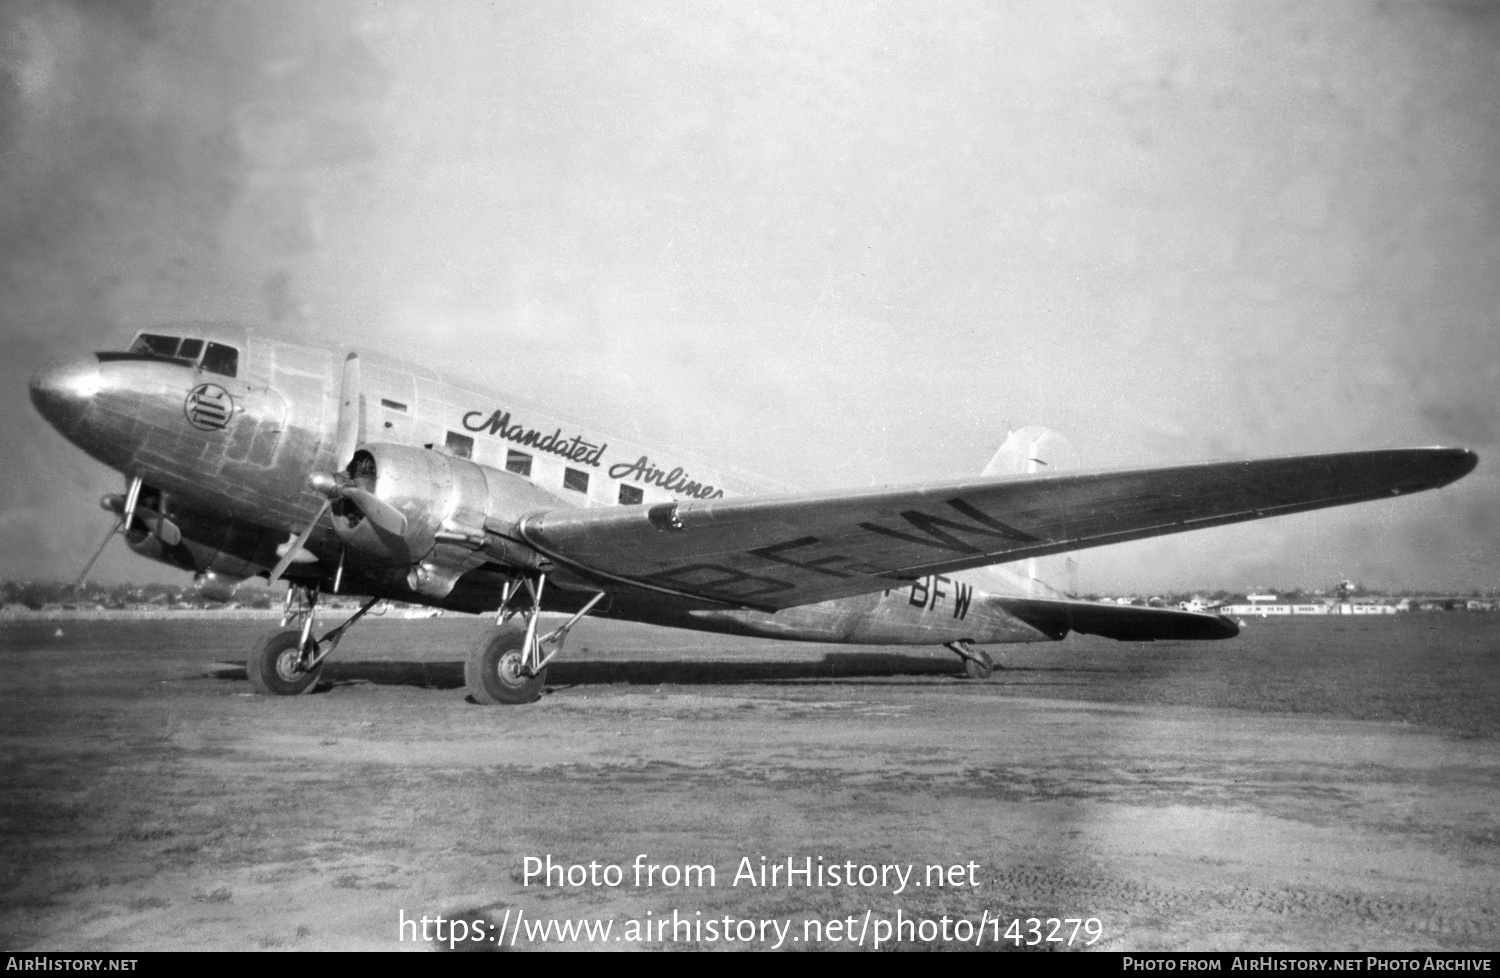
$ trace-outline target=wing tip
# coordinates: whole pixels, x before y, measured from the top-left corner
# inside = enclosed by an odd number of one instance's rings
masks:
[[[1422,479],[1419,488],[1436,488],[1448,485],[1467,475],[1475,469],[1479,462],[1479,455],[1471,449],[1452,447],[1431,447],[1417,450],[1423,462],[1421,473]]]
[[[1479,454],[1469,449],[1460,448],[1452,450],[1454,454],[1456,473],[1454,478],[1458,478],[1471,472],[1476,468],[1479,462]]]

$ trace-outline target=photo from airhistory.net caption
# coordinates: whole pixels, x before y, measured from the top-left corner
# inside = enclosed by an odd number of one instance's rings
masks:
[[[1388,972],[1494,972],[1496,955],[1491,953],[1303,952],[1202,952],[1196,953],[1102,951],[1068,957],[1066,966],[1056,956],[1033,954],[1011,956],[1006,965],[1022,974],[1046,974],[1065,966],[1070,973],[1105,974],[1149,972]],[[6,972],[150,972],[178,968],[188,956],[212,955],[221,962],[226,956],[249,956],[254,952],[149,952],[134,952],[130,957],[93,953],[0,953]],[[319,961],[356,952],[286,952],[302,956],[318,955]],[[449,955],[446,966],[458,970],[462,961],[484,960]]]

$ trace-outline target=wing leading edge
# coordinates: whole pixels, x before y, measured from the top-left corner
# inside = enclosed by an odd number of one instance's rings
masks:
[[[1202,528],[1412,493],[1445,485],[1472,471],[1478,456],[1463,449],[1422,448],[1223,462],[1142,470],[948,481],[902,488],[733,498],[592,510],[553,510],[530,515],[519,526],[523,539],[558,562],[602,579],[739,606],[774,610],[877,590],[919,577]]]

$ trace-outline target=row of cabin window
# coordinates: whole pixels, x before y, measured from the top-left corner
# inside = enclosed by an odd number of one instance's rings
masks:
[[[445,447],[455,456],[471,460],[475,442],[472,437],[449,431],[446,436]],[[532,455],[514,450],[507,450],[506,470],[529,479],[532,473]],[[589,487],[589,473],[568,467],[564,469],[563,488],[587,495]],[[643,503],[644,494],[641,488],[625,484],[619,486],[618,502],[626,506]]]

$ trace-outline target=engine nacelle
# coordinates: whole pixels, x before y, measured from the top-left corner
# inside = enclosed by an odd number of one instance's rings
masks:
[[[144,486],[133,520],[123,535],[127,545],[137,555],[198,574],[200,590],[206,585],[209,590],[203,596],[220,601],[215,595],[234,585],[259,571],[266,561],[275,561],[274,546],[279,537],[260,526],[212,512],[183,507],[152,486]],[[110,494],[101,499],[101,507],[117,516],[123,516],[124,495]]]
[[[201,598],[219,603],[227,603],[234,599],[238,586],[243,582],[243,578],[224,576],[213,570],[209,570],[196,574],[193,581],[194,590]]]
[[[169,546],[155,535],[141,528],[134,527],[125,534],[126,546],[136,554],[179,569],[197,572],[204,556],[194,551],[198,549],[190,542],[180,543],[176,546]]]
[[[428,449],[376,442],[358,448],[346,471],[349,480],[399,511],[406,519],[404,531],[396,535],[376,525],[350,499],[341,499],[332,506],[333,526],[344,545],[367,560],[388,566],[409,568],[408,584],[421,594],[436,597],[447,595],[460,575],[489,559],[530,567],[539,566],[545,558],[505,534],[518,518],[534,510],[559,507],[561,501],[516,475]]]

